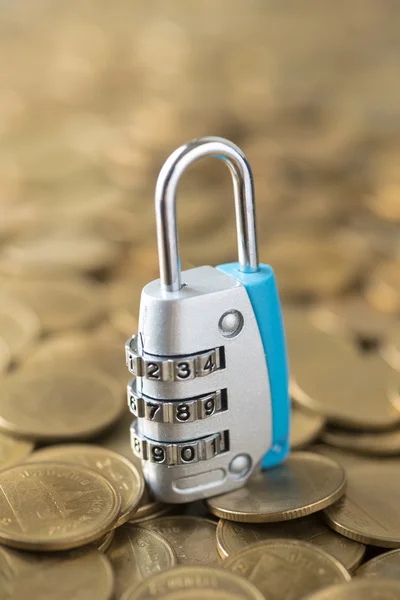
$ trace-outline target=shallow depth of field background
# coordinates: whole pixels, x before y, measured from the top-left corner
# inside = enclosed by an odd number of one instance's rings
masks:
[[[399,72],[400,44],[400,5],[393,0],[302,0],[227,0],[175,1],[91,0],[14,2],[1,0],[0,11],[0,277],[43,275],[52,270],[43,265],[52,251],[71,255],[74,266],[53,257],[53,275],[87,272],[112,287],[122,281],[132,284],[131,301],[144,283],[158,276],[153,199],[156,177],[165,158],[181,143],[201,135],[220,135],[235,141],[247,154],[255,175],[260,253],[262,261],[274,265],[283,299],[306,300],[337,297],[357,290],[385,312],[397,312],[398,306],[382,289],[376,294],[382,280],[393,282],[400,269],[400,95]],[[190,169],[180,188],[178,207],[183,267],[236,260],[234,209],[229,172],[219,161],[207,160]]]

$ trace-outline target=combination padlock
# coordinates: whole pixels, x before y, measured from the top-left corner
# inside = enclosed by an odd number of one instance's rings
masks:
[[[187,502],[226,492],[242,486],[257,467],[268,468],[284,460],[289,448],[290,404],[288,394],[288,374],[284,331],[280,303],[274,274],[270,265],[258,264],[252,172],[245,156],[238,147],[223,138],[207,137],[191,141],[175,151],[164,164],[157,180],[155,201],[160,277],[144,287],[141,297],[138,334],[129,339],[126,345],[127,366],[135,377],[128,385],[128,403],[131,411],[137,418],[130,429],[133,452],[142,459],[145,478],[156,498],[169,503]],[[212,267],[204,266],[181,272],[176,221],[176,190],[180,177],[188,166],[198,159],[210,155],[225,161],[231,172],[234,186],[239,262]]]

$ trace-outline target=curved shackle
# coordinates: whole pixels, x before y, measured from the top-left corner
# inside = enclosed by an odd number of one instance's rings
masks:
[[[191,141],[183,145],[172,153],[162,167],[156,185],[155,204],[161,287],[166,291],[177,291],[182,288],[181,277],[176,214],[176,194],[177,186],[181,176],[188,166],[202,157],[211,156],[223,160],[229,167],[233,180],[240,270],[244,272],[258,272],[258,257],[256,231],[253,177],[250,166],[244,154],[235,144],[223,138],[215,137],[202,137]]]

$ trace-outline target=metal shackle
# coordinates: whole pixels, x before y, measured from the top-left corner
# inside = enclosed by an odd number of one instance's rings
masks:
[[[223,160],[228,166],[231,172],[234,189],[235,208],[238,244],[238,257],[241,271],[250,273],[258,271],[258,256],[255,217],[254,189],[252,171],[245,155],[235,144],[223,138],[215,137],[202,137],[191,141],[181,146],[171,154],[164,164],[159,174],[156,186],[155,203],[157,234],[161,286],[166,291],[178,291],[182,288],[181,277],[176,214],[176,191],[179,180],[186,168],[202,157],[211,156]]]

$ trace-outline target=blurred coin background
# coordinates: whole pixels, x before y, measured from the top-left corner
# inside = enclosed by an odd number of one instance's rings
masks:
[[[25,494],[37,497],[35,486],[24,480],[18,492],[0,494],[0,504],[10,512],[0,518],[0,564],[11,565],[0,588],[8,599],[41,598],[48,587],[61,600],[87,589],[87,598],[137,597],[130,586],[175,565],[219,565],[219,556],[232,558],[227,531],[237,553],[251,542],[270,540],[282,528],[282,537],[303,540],[296,551],[304,561],[314,541],[353,573],[359,563],[400,547],[399,517],[400,393],[400,89],[398,74],[400,51],[400,6],[391,0],[339,0],[329,3],[318,0],[227,0],[194,2],[75,0],[65,3],[43,0],[28,3],[0,1],[0,477],[7,484],[25,476],[19,465],[29,458],[29,470],[50,487],[39,499],[53,542],[46,542],[46,549],[73,548],[56,563],[61,577],[49,578],[47,565],[56,561],[55,555],[21,554],[20,548],[39,548],[37,512],[20,512]],[[328,457],[345,469],[349,494],[331,506],[323,504],[315,489],[287,489],[299,518],[320,509],[317,515],[284,524],[288,508],[259,493],[250,507],[230,497],[173,509],[156,501],[144,485],[140,465],[131,453],[125,391],[129,377],[124,358],[124,341],[136,331],[141,287],[159,276],[154,213],[154,189],[158,173],[166,157],[183,142],[205,135],[225,136],[241,146],[254,172],[260,261],[273,265],[285,310],[293,407],[292,449]],[[179,236],[183,268],[236,260],[237,248],[232,186],[228,170],[218,161],[206,159],[190,169],[180,183],[178,205]],[[55,489],[61,475],[59,460],[70,464],[65,480],[94,467],[110,516],[107,523],[97,523],[98,497],[79,507],[90,533],[57,539],[54,528],[76,528],[73,513],[54,510],[71,502],[69,489]],[[285,600],[290,559],[272,591],[254,577],[255,587]],[[179,514],[199,543],[187,554],[183,541],[189,535],[172,524]],[[391,578],[400,578],[400,562],[395,552],[378,564],[390,564]],[[303,519],[312,519],[319,542],[300,532]],[[344,490],[344,479],[326,495],[333,503]],[[295,480],[290,461],[276,481]],[[361,577],[379,571],[374,562],[357,573]],[[220,521],[217,537],[211,512],[232,521]],[[272,511],[279,524],[270,529],[265,522]],[[17,531],[19,517],[28,531],[23,540]],[[244,596],[232,571],[231,589]],[[116,490],[115,506],[108,501],[109,485]],[[260,569],[269,551],[267,546],[259,551]],[[92,564],[97,577],[86,577],[86,564]],[[298,599],[311,591],[298,584]],[[259,599],[253,584],[245,592]],[[40,450],[50,444],[63,444],[62,448]],[[360,511],[348,509],[355,497]],[[79,444],[95,442],[89,452]],[[333,575],[322,587],[337,583]]]

